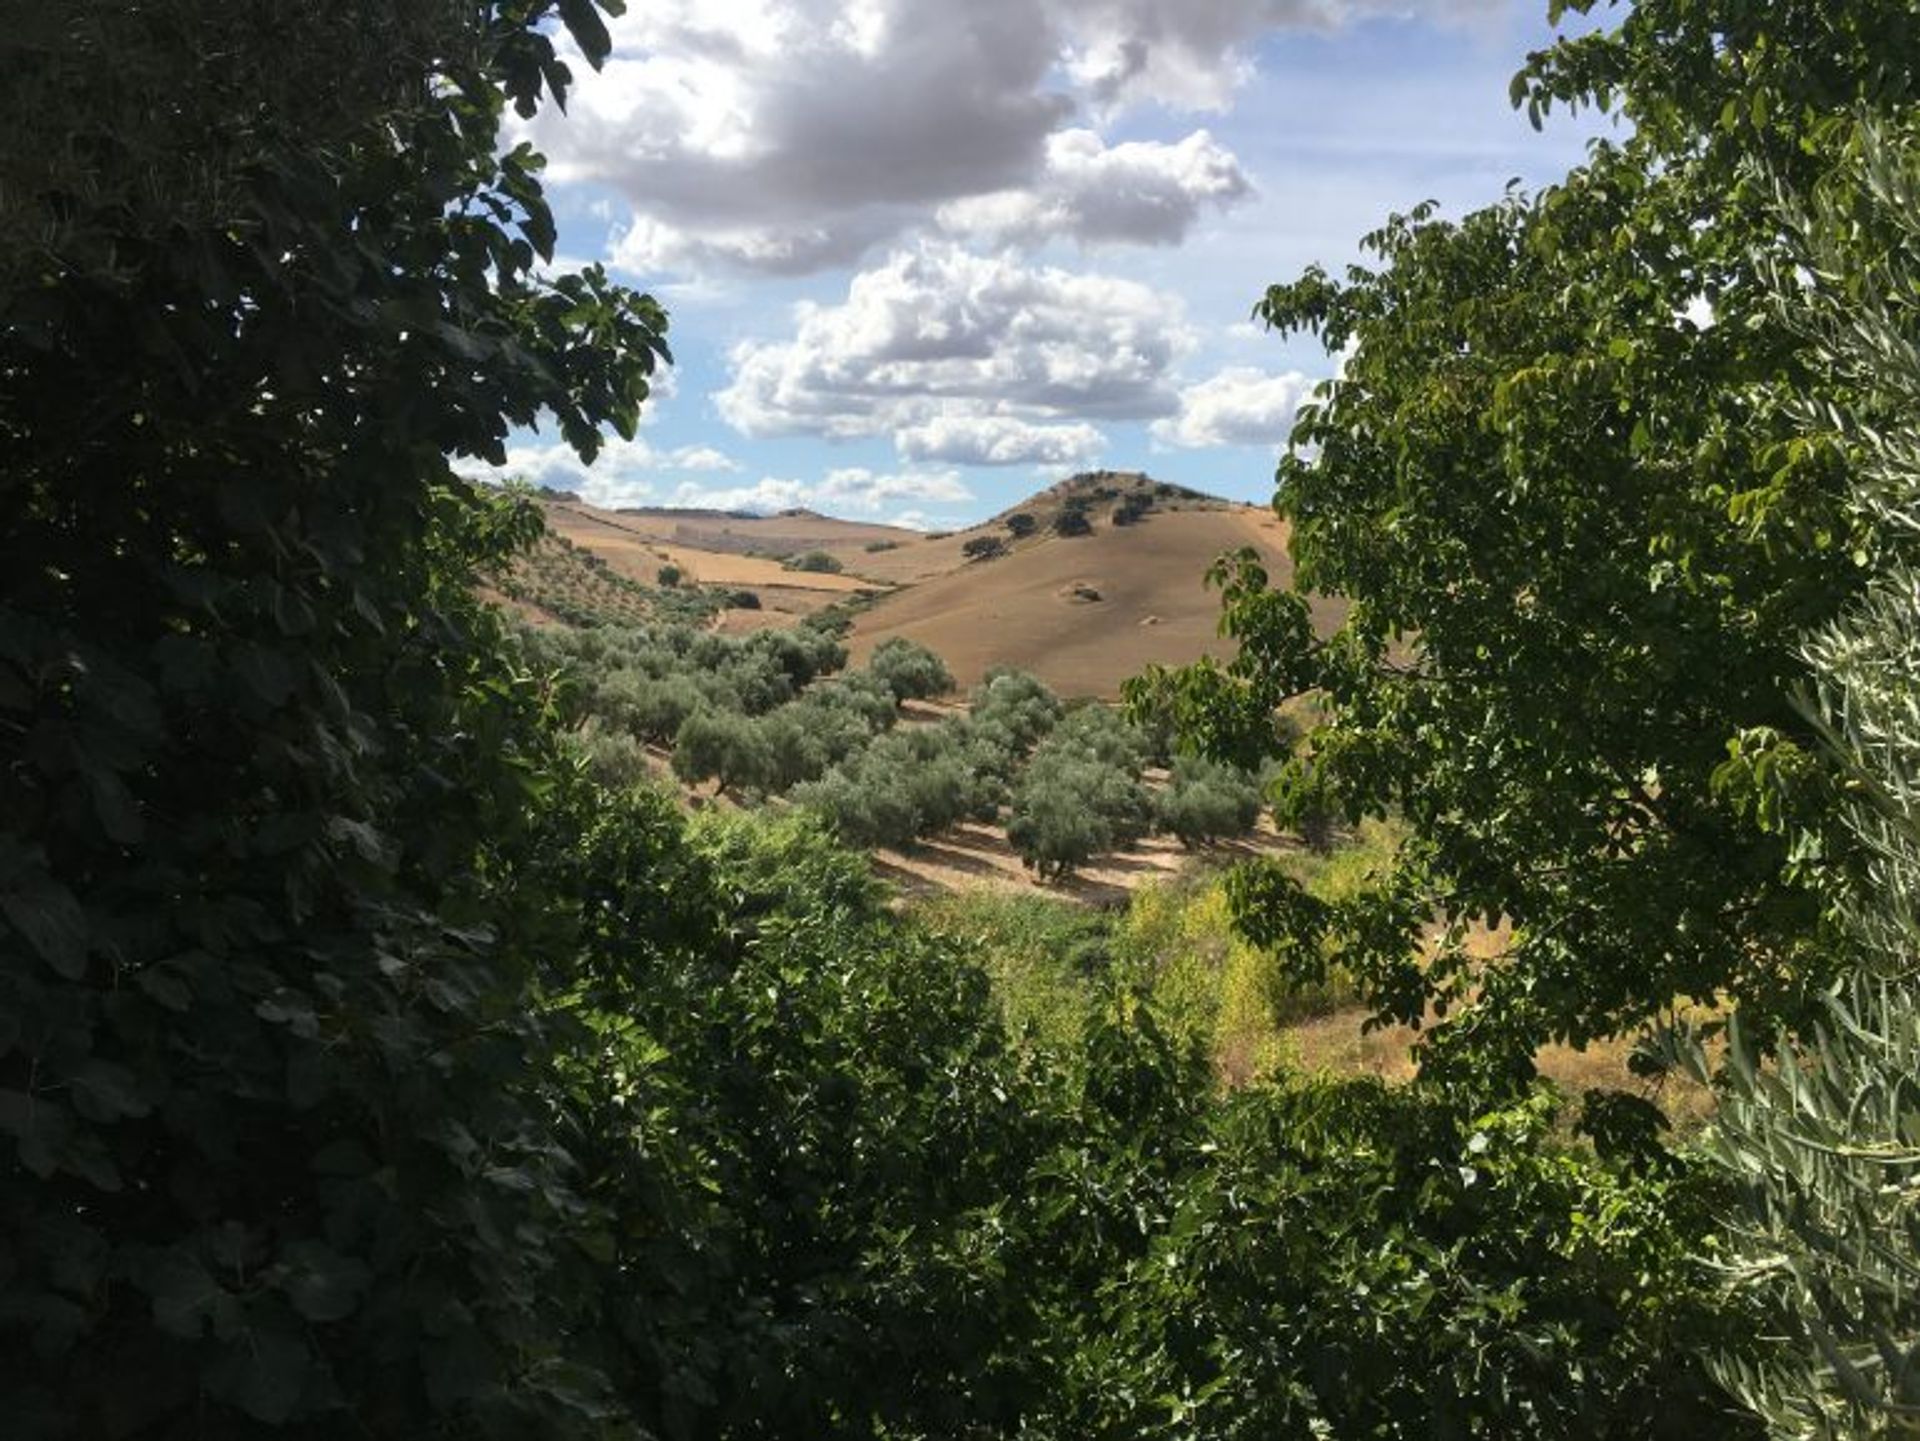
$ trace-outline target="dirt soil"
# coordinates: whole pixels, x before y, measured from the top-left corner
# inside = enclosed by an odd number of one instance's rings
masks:
[[[1060,483],[967,530],[940,537],[798,511],[763,517],[671,509],[604,511],[573,500],[549,499],[545,506],[551,529],[642,584],[655,585],[661,566],[676,565],[687,582],[753,590],[760,606],[725,611],[713,624],[735,634],[794,623],[834,602],[871,600],[848,639],[856,665],[889,636],[904,636],[939,652],[964,688],[998,664],[1030,670],[1061,694],[1116,699],[1123,681],[1150,663],[1182,664],[1232,648],[1218,635],[1219,597],[1204,585],[1205,571],[1220,554],[1253,546],[1278,584],[1291,575],[1286,526],[1268,510],[1200,496],[1133,474],[1099,472]],[[818,549],[838,559],[841,573],[789,572],[774,555]],[[1091,533],[1062,537],[1053,526],[1067,506],[1085,506]],[[1008,551],[993,560],[969,561],[962,548],[983,535],[998,539]],[[1125,499],[1150,506],[1132,525],[1115,524],[1116,507]],[[1317,606],[1316,623],[1325,631],[1338,624],[1341,606]],[[1031,535],[1015,538],[1008,521],[1023,516],[1033,523]]]
[[[1151,663],[1180,664],[1231,650],[1218,634],[1219,596],[1204,585],[1204,573],[1219,554],[1251,545],[1259,552],[1276,584],[1291,576],[1286,527],[1269,512],[1248,506],[1156,512],[1125,528],[1106,525],[1083,537],[1036,536],[999,559],[971,563],[896,591],[857,618],[850,644],[856,665],[887,637],[905,636],[940,653],[962,686],[974,684],[993,665],[1008,665],[1031,671],[1062,695],[1117,698],[1121,682]],[[1317,620],[1327,630],[1338,624],[1339,607],[1319,606]]]

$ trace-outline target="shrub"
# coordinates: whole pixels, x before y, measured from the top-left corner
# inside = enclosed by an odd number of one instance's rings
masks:
[[[869,672],[887,686],[898,700],[927,698],[945,693],[954,687],[953,677],[939,656],[927,648],[903,637],[894,637],[880,643],[867,664]]]
[[[1023,512],[1017,512],[1007,516],[1004,523],[1006,528],[1015,539],[1023,539],[1035,533],[1039,524],[1033,515]]]
[[[1004,540],[995,535],[982,535],[968,539],[962,544],[962,553],[968,560],[978,562],[999,558],[1008,553],[1008,548]]]
[[[1048,743],[1049,748],[1069,750],[1122,770],[1137,778],[1150,753],[1151,743],[1147,734],[1112,707],[1098,703],[1086,703],[1070,710],[1053,730]]]
[[[800,553],[784,561],[783,568],[791,571],[815,573],[840,573],[843,569],[842,561],[823,550],[815,549]]]
[[[595,698],[595,709],[606,723],[654,744],[671,744],[686,719],[708,702],[692,679],[678,674],[663,679],[646,679],[638,672],[618,672],[601,687]]]
[[[660,566],[656,573],[657,582],[661,587],[670,589],[675,588],[679,585],[683,577],[682,569],[677,565],[669,563]]]
[[[1052,527],[1057,534],[1064,537],[1081,536],[1091,533],[1092,527],[1083,503],[1068,503],[1054,517]]]
[[[869,554],[885,552],[897,548],[901,542],[888,539],[869,541],[864,547],[864,551]]]
[[[858,847],[900,847],[911,843],[918,831],[911,799],[900,785],[874,784],[874,778],[860,769],[836,768],[817,781],[795,787],[791,797],[795,804],[818,815],[845,844]]]
[[[756,592],[745,588],[736,588],[726,593],[725,602],[731,608],[747,610],[761,610],[762,601]]]
[[[891,728],[897,720],[897,698],[889,686],[865,670],[850,673],[810,688],[803,700],[809,705],[846,710],[860,717],[868,731],[877,732]]]
[[[755,720],[758,746],[765,756],[765,767],[759,779],[762,788],[771,793],[783,792],[798,784],[816,779],[834,762],[835,741],[842,738],[817,722],[824,713],[796,701]],[[841,715],[843,723],[852,719]]]
[[[648,778],[650,772],[646,752],[638,739],[627,733],[591,724],[573,739],[572,745],[583,759],[596,782],[611,790],[623,790]]]
[[[1057,748],[1050,742],[1037,753],[1016,788],[1007,833],[1011,845],[1042,880],[1063,878],[1095,856],[1125,845],[1146,832],[1151,814],[1151,801],[1137,780],[1122,768],[1101,761],[1071,747]]]
[[[827,775],[818,784],[796,788],[793,800],[821,814],[846,843],[862,846],[906,847],[919,837],[945,830],[968,813],[973,781],[953,731],[938,727],[889,734]]]
[[[1044,684],[1028,673],[995,667],[970,694],[971,717],[977,727],[990,728],[991,733],[1005,736],[1010,754],[1023,756],[1051,731],[1062,713],[1061,703]]]
[[[1260,812],[1261,794],[1255,779],[1244,771],[1204,759],[1184,757],[1177,761],[1169,784],[1155,799],[1155,814],[1159,829],[1175,835],[1188,848],[1247,833],[1254,825]]]
[[[698,710],[688,717],[676,735],[671,763],[675,775],[690,785],[714,777],[721,793],[736,789],[764,787],[773,775],[772,757],[765,735],[751,718],[732,712],[709,708]]]
[[[846,663],[847,651],[837,635],[821,628],[802,626],[789,630],[769,630],[758,632],[739,644],[742,653],[765,658],[785,674],[796,688],[806,687],[818,676],[838,670]]]

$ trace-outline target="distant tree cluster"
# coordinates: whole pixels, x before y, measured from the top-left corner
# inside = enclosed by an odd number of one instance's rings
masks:
[[[832,574],[841,572],[844,566],[839,559],[824,550],[814,549],[802,552],[783,561],[783,568],[797,572]]]
[[[1170,831],[1191,847],[1247,833],[1259,813],[1259,789],[1251,776],[1223,765],[1183,759],[1157,795],[1144,782],[1144,768],[1162,753],[1167,737],[1096,703],[1067,707],[1038,679],[1016,670],[996,670],[971,692],[966,711],[900,728],[901,706],[951,692],[954,678],[936,653],[897,636],[877,645],[864,668],[847,671],[839,619],[822,617],[790,631],[768,630],[737,637],[683,627],[530,631],[521,642],[535,667],[574,676],[586,720],[576,743],[605,783],[623,784],[648,771],[646,747],[662,748],[677,779],[741,800],[780,797],[820,815],[844,842],[861,847],[908,847],[966,820],[1006,824],[1011,845],[1042,879],[1056,880],[1154,830]]]
[[[713,613],[726,602],[726,592],[681,585],[684,577],[679,567],[669,564],[658,568],[655,590],[613,568],[604,557],[549,530],[533,546],[494,567],[489,579],[499,591],[575,626],[643,624],[649,622],[695,622]]]
[[[1056,534],[1065,537],[1083,536],[1091,533],[1092,525],[1088,513],[1088,500],[1082,496],[1069,496],[1053,517],[1052,528]]]

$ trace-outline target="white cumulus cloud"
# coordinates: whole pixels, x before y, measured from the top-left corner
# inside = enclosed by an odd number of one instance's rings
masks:
[[[1224,209],[1253,191],[1236,158],[1201,129],[1174,143],[1136,141],[1109,147],[1093,130],[1069,129],[1049,137],[1045,169],[1032,187],[965,198],[940,207],[940,226],[955,233],[988,237],[995,242],[1035,245],[1059,236],[1087,244],[1120,243],[1176,245],[1186,237],[1207,204]]]
[[[1294,370],[1275,375],[1253,367],[1230,367],[1180,392],[1178,413],[1156,421],[1151,428],[1154,438],[1162,443],[1186,447],[1233,445],[1278,445],[1286,440],[1301,402],[1308,398],[1318,380]]]
[[[1088,446],[1092,438],[1069,427],[1101,419],[1143,419],[1172,414],[1178,404],[1169,373],[1192,343],[1177,300],[1134,281],[1027,265],[1008,255],[981,257],[945,244],[923,244],[853,276],[843,304],[799,306],[791,339],[743,342],[732,352],[733,378],[714,398],[724,419],[748,435],[810,434],[833,438],[892,434],[903,452],[928,457],[965,448],[964,421],[1004,416],[1035,426],[1066,421],[1070,431],[1052,440]],[[1018,446],[1019,432],[1001,431],[1013,451],[1034,446],[1037,436]],[[981,426],[973,438],[990,438],[991,427]]]
[[[895,432],[894,439],[901,456],[910,461],[943,461],[956,464],[994,466],[1022,464],[1060,465],[1088,462],[1104,448],[1105,438],[1098,429],[1085,423],[1035,424],[1007,415],[936,415],[921,424],[907,426]]]
[[[1474,24],[1499,17],[1504,0],[1053,0],[1065,37],[1065,66],[1081,95],[1098,106],[1150,101],[1185,110],[1220,110],[1255,72],[1251,51],[1261,36],[1285,30],[1332,31],[1352,22],[1383,17],[1423,19],[1444,24]]]
[[[841,515],[876,516],[888,506],[907,500],[942,504],[965,504],[975,497],[953,470],[878,472],[860,466],[832,469],[820,480],[811,482],[767,475],[752,485],[726,487],[684,482],[672,493],[672,504],[685,507],[765,513],[800,508]]]
[[[1251,52],[1263,35],[1394,13],[1453,20],[1499,11],[1498,0],[906,0],[648,0],[609,23],[615,51],[598,74],[578,62],[567,116],[549,110],[523,128],[551,160],[554,180],[595,182],[621,194],[631,211],[615,245],[616,263],[642,272],[736,270],[798,275],[853,264],[872,249],[932,223],[941,206],[977,200],[964,228],[999,229],[1011,240],[1070,234],[1086,239],[1167,244],[1183,235],[1199,203],[1226,203],[1245,190],[1237,162],[1202,132],[1178,144],[1110,147],[1077,125],[1140,101],[1187,109],[1223,108],[1252,71]],[[1096,168],[1136,189],[1104,199],[1087,186]]]
[[[523,481],[532,485],[573,492],[594,505],[616,507],[646,503],[656,496],[656,482],[676,472],[708,473],[738,471],[740,463],[709,445],[684,446],[665,450],[652,446],[642,434],[629,441],[609,436],[592,466],[585,465],[564,440],[536,441],[509,447],[504,466],[492,467],[476,462],[462,464],[462,472],[480,479]]]

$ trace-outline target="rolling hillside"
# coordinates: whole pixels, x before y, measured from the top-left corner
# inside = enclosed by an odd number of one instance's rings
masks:
[[[1218,596],[1204,586],[1203,575],[1217,555],[1251,545],[1261,552],[1276,579],[1289,575],[1285,526],[1266,509],[1227,502],[1135,473],[1095,472],[1068,479],[965,531],[939,537],[797,511],[762,518],[713,511],[599,510],[569,498],[547,501],[550,529],[642,584],[653,585],[661,565],[678,567],[686,583],[751,590],[760,606],[723,610],[713,623],[728,631],[789,624],[834,602],[865,602],[849,641],[856,663],[888,637],[904,636],[939,652],[964,687],[998,664],[1030,670],[1063,695],[1113,698],[1123,680],[1150,663],[1183,663],[1227,648],[1217,634]],[[844,567],[839,574],[786,570],[780,558],[811,550],[824,550]],[[985,560],[968,556],[986,541],[1001,551]]]
[[[1225,648],[1217,635],[1218,597],[1202,583],[1208,566],[1219,553],[1251,545],[1261,550],[1275,576],[1288,574],[1283,526],[1267,512],[1236,508],[1153,515],[1127,528],[1104,526],[1083,537],[1039,537],[1000,558],[971,564],[913,585],[882,600],[857,620],[851,643],[856,662],[889,636],[904,636],[939,652],[962,685],[972,684],[992,665],[1009,665],[1031,671],[1062,694],[1115,697],[1121,681],[1151,662],[1182,663]]]

